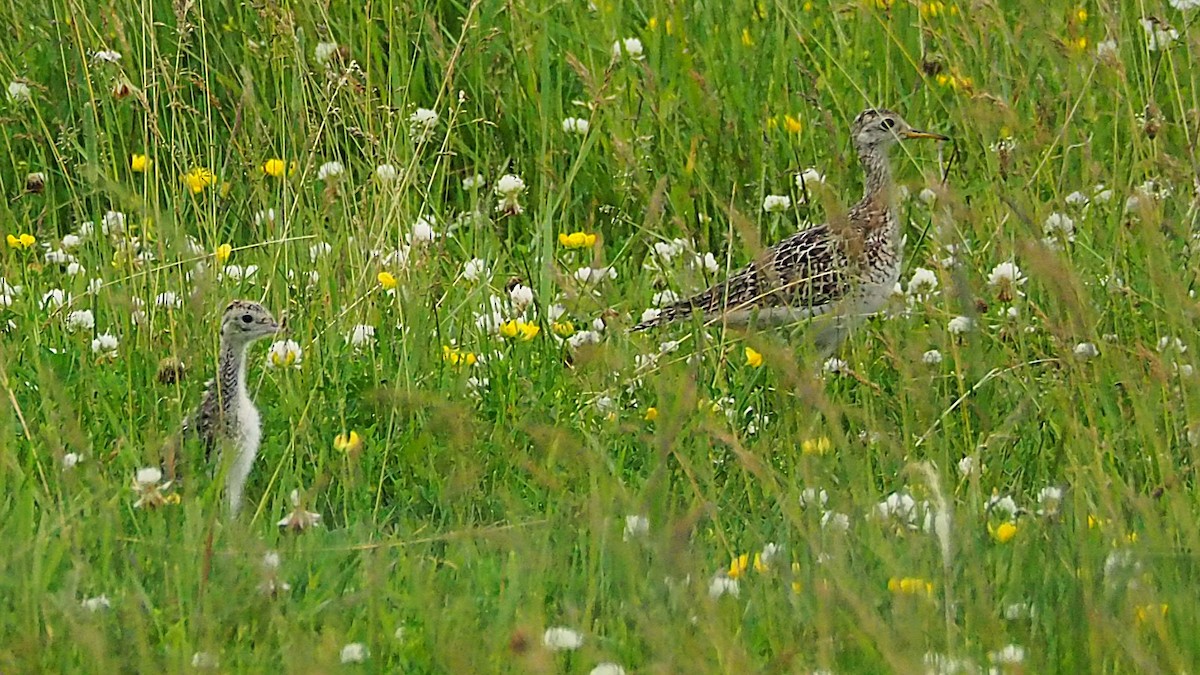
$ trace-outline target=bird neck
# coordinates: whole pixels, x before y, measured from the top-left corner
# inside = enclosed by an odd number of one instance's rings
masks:
[[[240,398],[239,394],[244,388],[246,369],[246,355],[247,345],[243,343],[235,343],[226,339],[222,339],[219,352],[217,382],[218,394],[221,405],[227,412],[233,410]]]
[[[863,146],[858,148],[859,157],[865,173],[864,192],[864,200],[876,198],[887,195],[892,183],[890,162],[886,150],[875,146]]]

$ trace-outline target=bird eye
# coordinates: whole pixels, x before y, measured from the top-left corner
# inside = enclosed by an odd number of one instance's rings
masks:
[[[253,317],[249,314],[244,314],[241,318],[242,322],[248,324],[249,324],[253,322]]]
[[[895,120],[891,118],[884,118],[880,123],[881,128],[888,130],[892,129],[895,125]]]

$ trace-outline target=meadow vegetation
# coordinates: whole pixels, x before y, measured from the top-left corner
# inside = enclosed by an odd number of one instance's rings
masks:
[[[344,2],[53,0],[0,7],[7,35],[0,50],[0,331],[0,670],[7,672],[298,671],[620,673],[1194,672],[1200,663],[1196,562],[1200,530],[1193,461],[1200,438],[1197,320],[1197,40],[1195,0],[1045,2],[479,0]],[[894,154],[906,240],[903,276],[890,305],[824,360],[805,325],[760,331],[693,322],[641,335],[625,332],[648,310],[704,288],[787,234],[843,213],[863,189],[847,128],[864,107],[897,109],[912,125],[951,136],[951,143],[898,146]],[[218,316],[232,298],[256,299],[288,319],[288,336],[252,350],[251,389],[263,414],[263,443],[241,516],[230,522],[201,450],[189,442],[172,477],[161,456],[215,367]]]

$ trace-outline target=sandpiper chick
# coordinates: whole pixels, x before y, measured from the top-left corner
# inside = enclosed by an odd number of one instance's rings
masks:
[[[217,376],[208,382],[200,405],[184,426],[185,433],[192,432],[198,436],[206,449],[206,457],[211,458],[213,448],[219,444],[222,451],[228,447],[235,453],[226,475],[226,495],[231,515],[236,515],[241,507],[244,488],[259,447],[261,436],[261,420],[259,412],[249,395],[246,384],[246,352],[249,345],[260,338],[277,334],[283,329],[267,309],[255,302],[235,299],[225,310],[221,323]]]
[[[894,111],[870,108],[857,116],[852,125],[852,140],[866,175],[863,197],[842,218],[797,232],[766,250],[764,254],[722,282],[690,298],[661,309],[657,315],[634,326],[634,332],[685,319],[698,311],[706,321],[722,319],[731,324],[745,324],[754,319],[767,324],[785,323],[828,313],[836,307],[842,316],[864,316],[882,309],[900,275],[902,255],[901,227],[897,216],[888,149],[902,139],[950,139],[938,134],[915,130]],[[840,325],[837,330],[817,336],[823,347],[833,347],[845,334]]]

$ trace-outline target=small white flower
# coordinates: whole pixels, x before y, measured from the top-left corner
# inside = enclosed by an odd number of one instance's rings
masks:
[[[340,660],[342,664],[361,663],[368,659],[369,653],[367,647],[361,643],[349,643],[342,647],[340,654]]]
[[[626,670],[617,664],[609,662],[603,662],[594,667],[589,673],[589,675],[626,675]]]
[[[849,372],[849,367],[847,362],[841,359],[835,357],[831,357],[824,362],[822,368],[823,372],[829,374],[844,374]]]
[[[801,198],[802,204],[806,198],[803,195],[810,192],[818,185],[824,184],[826,178],[816,169],[811,167],[804,170],[795,176],[795,183],[797,188],[801,193]]]
[[[108,210],[101,219],[101,230],[104,235],[120,235],[125,233],[126,216],[123,212]]]
[[[1011,136],[1006,136],[998,140],[990,146],[991,151],[1001,154],[1008,154],[1013,152],[1017,146],[1015,139]]]
[[[989,286],[996,287],[1015,287],[1023,284],[1028,280],[1022,274],[1018,266],[1012,262],[1004,262],[995,266],[989,274],[987,282]]]
[[[65,273],[70,276],[78,276],[86,273],[86,268],[76,261],[72,261],[66,266]]]
[[[1146,34],[1147,48],[1150,51],[1164,50],[1171,46],[1179,37],[1179,32],[1157,18],[1141,18],[1138,22],[1143,28]]]
[[[850,519],[848,514],[841,513],[834,511],[824,511],[820,520],[820,524],[823,529],[828,529],[833,531],[844,532],[848,531],[850,524]]]
[[[325,242],[319,242],[312,245],[309,250],[310,257],[310,261],[314,262],[319,258],[329,254],[333,249],[329,243]]]
[[[714,255],[710,252],[701,255],[697,255],[694,265],[711,274],[715,274],[720,271],[720,266]]]
[[[1165,351],[1172,350],[1180,354],[1185,353],[1188,349],[1186,344],[1182,340],[1177,337],[1164,336],[1159,339],[1157,345],[1157,349],[1160,353]]]
[[[1090,201],[1090,199],[1087,195],[1080,191],[1074,191],[1066,196],[1064,200],[1067,205],[1078,207],[1082,207],[1087,205]]]
[[[1037,511],[1041,515],[1052,515],[1058,512],[1059,507],[1063,499],[1063,490],[1056,486],[1048,486],[1039,491],[1038,497],[1038,501],[1041,508]]]
[[[623,540],[628,541],[633,538],[645,536],[649,531],[650,524],[649,520],[646,516],[638,515],[629,515],[625,517],[625,523],[623,535]]]
[[[1118,43],[1114,40],[1106,40],[1097,43],[1096,48],[1096,54],[1099,59],[1116,59],[1118,55]]]
[[[1023,647],[1014,644],[1010,644],[997,651],[989,652],[988,657],[992,663],[1000,664],[1013,665],[1022,663],[1025,658],[1025,651]]]
[[[155,300],[155,306],[171,309],[179,309],[182,305],[182,301],[176,293],[169,291],[156,295]]]
[[[1016,518],[1021,511],[1011,496],[1005,495],[992,495],[985,503],[985,511],[990,514],[994,512],[1004,514],[1010,518]]]
[[[108,333],[103,333],[94,338],[91,343],[91,349],[93,353],[110,358],[116,358],[119,342],[118,338]]]
[[[975,470],[976,464],[976,459],[972,456],[969,455],[962,458],[958,463],[958,471],[964,476],[968,476]]]
[[[534,299],[534,294],[532,289],[522,284],[516,284],[509,292],[511,302],[514,307],[519,311],[523,309],[532,303]]]
[[[8,84],[7,90],[7,94],[9,101],[19,104],[27,103],[32,99],[32,93],[30,87],[26,84],[22,82],[13,81]]]
[[[226,279],[236,283],[250,280],[257,272],[259,266],[253,265],[243,266],[232,264],[224,267],[219,277],[220,281]]]
[[[326,65],[331,59],[337,51],[338,47],[337,42],[319,42],[314,49],[314,56],[317,62],[322,65]]]
[[[62,462],[64,470],[71,470],[84,460],[84,456],[77,453],[67,453],[63,455]]]
[[[947,330],[954,335],[961,335],[971,331],[974,327],[974,322],[970,317],[962,316],[957,316],[950,320],[947,326]]]
[[[712,579],[708,590],[710,598],[717,599],[725,595],[729,595],[733,597],[737,597],[740,591],[738,581],[723,575],[718,575]]]
[[[760,562],[764,565],[769,565],[782,551],[782,547],[772,542],[766,544],[759,555]]]
[[[937,201],[938,195],[933,189],[927,187],[921,190],[918,194],[918,200],[927,205],[932,205]]]
[[[1096,345],[1090,342],[1081,342],[1076,345],[1073,350],[1075,357],[1084,360],[1093,358],[1099,355],[1099,351]]]
[[[276,526],[297,532],[302,532],[310,528],[319,526],[322,518],[319,513],[307,511],[302,504],[302,497],[298,489],[293,489],[289,497],[294,509],[276,524]],[[274,578],[268,578],[268,586],[265,590],[272,592],[276,590],[289,590],[290,586],[285,583],[275,583]]]
[[[669,289],[653,294],[651,304],[656,307],[662,307],[675,304],[680,301],[680,296]]]
[[[140,486],[144,487],[158,484],[162,478],[162,470],[156,467],[145,467],[137,470],[135,476],[135,482]]]
[[[1052,238],[1062,238],[1069,242],[1074,242],[1075,238],[1075,222],[1069,217],[1060,213],[1053,213],[1048,216],[1043,225],[1043,231],[1046,236]]]
[[[116,63],[120,61],[122,57],[121,53],[113,50],[102,50],[94,53],[93,56],[93,61],[97,63]]]
[[[1099,184],[1093,187],[1093,194],[1091,199],[1093,203],[1105,203],[1111,200],[1114,194],[1113,190],[1108,188],[1104,184]]]
[[[632,60],[642,60],[644,57],[644,48],[640,39],[631,37],[614,42],[611,50],[613,59],[619,59],[623,55],[627,56]]]
[[[487,262],[478,258],[474,258],[463,265],[462,277],[471,282],[476,282],[488,274]]]
[[[83,242],[80,236],[73,234],[68,234],[63,236],[61,243],[62,248],[66,250],[72,250],[78,247]]]
[[[913,274],[907,285],[907,294],[916,297],[925,297],[930,295],[937,289],[939,282],[935,272],[925,268],[919,267],[915,269]]]
[[[97,293],[103,287],[104,283],[102,279],[94,278],[89,280],[86,288],[86,292],[93,295]]]
[[[438,236],[433,226],[432,216],[428,217],[422,216],[417,219],[412,228],[411,236],[414,243],[427,243],[432,241]]]
[[[431,137],[439,119],[439,115],[435,110],[424,108],[418,108],[409,116],[410,128],[415,140],[419,142],[426,141]]]
[[[611,267],[594,268],[589,266],[579,268],[574,274],[574,278],[578,281],[584,284],[596,284],[607,279],[615,279],[617,276],[616,270]]]
[[[907,493],[893,492],[886,497],[884,501],[877,504],[875,510],[878,517],[882,520],[892,520],[913,527],[916,521],[917,513],[917,504],[914,498]]]
[[[101,595],[84,599],[81,603],[81,606],[86,610],[90,612],[95,612],[111,608],[111,603],[105,594],[101,594]]]
[[[567,343],[570,348],[575,349],[585,345],[590,345],[599,344],[602,339],[602,335],[596,331],[590,330],[583,330],[575,333],[567,338]]]
[[[590,126],[590,122],[586,119],[571,117],[567,117],[562,122],[562,128],[564,132],[569,134],[584,135],[589,131]]]
[[[814,506],[822,508],[827,504],[828,498],[828,494],[824,488],[804,488],[800,494],[799,500],[801,508],[806,508],[810,506]]]
[[[935,349],[930,349],[922,354],[922,361],[924,364],[932,366],[941,364],[943,360],[943,356],[939,350]]]
[[[273,342],[267,353],[267,367],[272,368],[284,368],[290,366],[296,369],[301,367],[303,352],[297,341],[289,339]]]
[[[494,193],[500,199],[495,210],[518,216],[523,212],[523,207],[519,204],[519,199],[526,189],[526,184],[520,177],[513,174],[504,174],[497,182],[494,188]]]
[[[476,174],[463,178],[462,182],[462,186],[464,190],[472,191],[482,187],[487,183],[481,174]]]
[[[217,656],[211,653],[202,651],[194,652],[191,662],[192,667],[196,669],[210,670],[219,668],[219,660]]]
[[[543,645],[548,649],[552,651],[567,651],[579,649],[583,644],[584,638],[581,634],[569,628],[563,627],[551,627],[546,630],[543,637]]]
[[[1200,6],[1200,0],[1168,0],[1168,4],[1177,10],[1184,11],[1195,9]]]
[[[768,213],[781,213],[791,209],[791,198],[786,195],[769,195],[765,197],[763,204],[763,210]]]
[[[344,173],[345,169],[343,165],[337,161],[330,161],[322,164],[319,168],[317,178],[323,181],[338,177]]]
[[[374,341],[375,335],[375,326],[364,324],[358,324],[353,327],[346,336],[346,342],[352,346],[358,348],[368,346]]]
[[[655,308],[647,308],[641,313],[639,320],[641,322],[653,322],[661,315],[661,309]]]
[[[396,167],[388,162],[377,166],[375,170],[376,177],[383,183],[392,183],[398,176],[398,171]]]
[[[64,303],[70,300],[70,296],[60,289],[52,289],[44,294],[39,305],[44,309],[56,309],[62,307]]]
[[[73,332],[80,330],[92,330],[95,324],[95,320],[91,310],[77,310],[69,313],[66,317],[65,324],[68,331]]]

